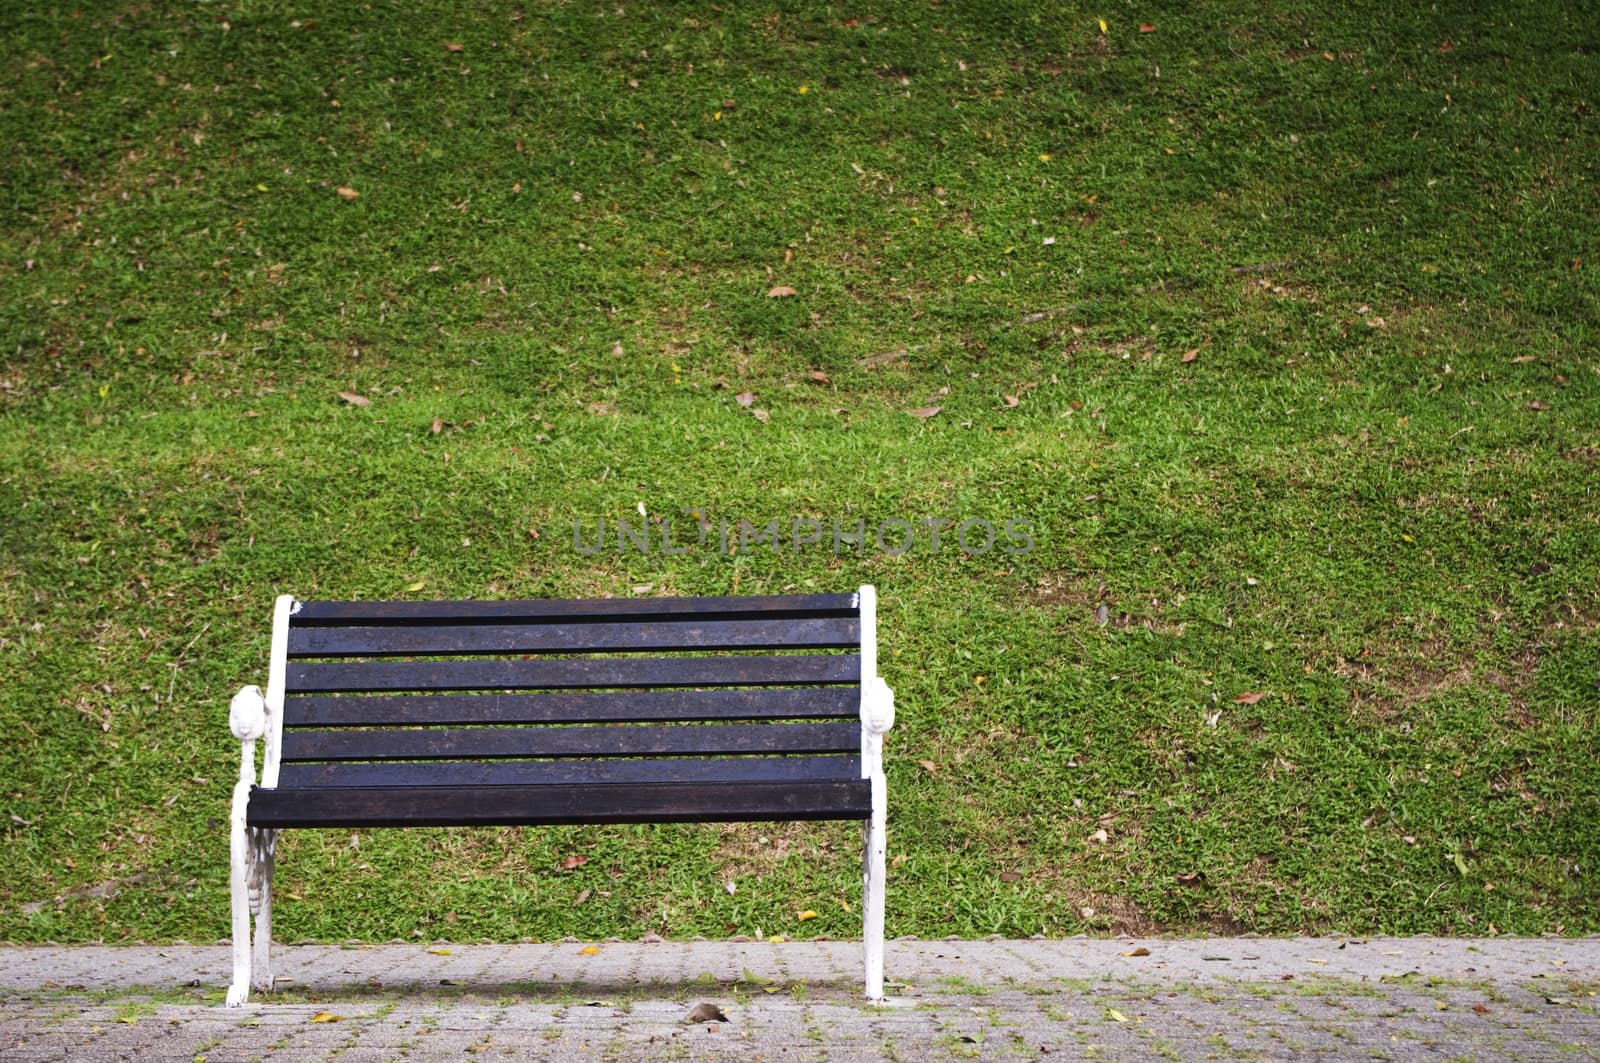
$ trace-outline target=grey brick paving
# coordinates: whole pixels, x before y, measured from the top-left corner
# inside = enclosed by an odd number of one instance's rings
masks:
[[[726,1060],[738,1063],[833,1061],[1164,1059],[1600,1060],[1600,939],[1234,939],[891,942],[887,964],[895,1006],[876,1009],[859,1000],[859,945],[833,942],[604,943],[588,955],[583,944],[296,946],[275,949],[279,987],[236,1011],[220,1006],[230,960],[226,946],[0,947],[0,1062],[82,1061],[330,1061],[370,1063],[482,1060]],[[688,1009],[703,999],[723,1007],[729,1022],[686,1024]]]

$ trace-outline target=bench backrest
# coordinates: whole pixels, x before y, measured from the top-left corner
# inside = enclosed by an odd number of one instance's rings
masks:
[[[297,602],[288,619],[278,787],[286,789],[666,782],[820,782],[862,778],[860,707],[862,616],[857,594],[710,598],[460,602]]]

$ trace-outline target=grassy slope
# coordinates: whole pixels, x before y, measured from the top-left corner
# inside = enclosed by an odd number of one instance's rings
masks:
[[[5,14],[0,310],[0,742],[0,935],[12,940],[212,937],[226,930],[227,695],[262,674],[271,597],[520,596],[882,588],[886,672],[901,698],[891,754],[891,934],[1061,933],[1089,929],[1594,932],[1600,828],[1596,725],[1600,362],[1596,362],[1600,39],[1580,14],[1560,8],[1083,8],[1042,15],[1034,5],[879,5],[876,12],[801,4],[510,6],[468,21],[452,6],[372,4],[314,15],[275,3]],[[280,869],[283,937],[856,932],[855,838],[846,826],[289,835]],[[1030,555],[904,554],[581,555],[571,521],[630,517],[641,502],[655,515],[694,505],[731,518],[1026,517],[1039,541]],[[734,401],[748,389],[769,423]]]

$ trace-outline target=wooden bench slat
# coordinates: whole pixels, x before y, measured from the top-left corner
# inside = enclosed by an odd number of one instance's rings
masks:
[[[584,761],[478,761],[285,763],[278,784],[285,789],[324,787],[404,786],[579,785],[675,781],[708,783],[855,780],[862,776],[859,755],[722,757],[710,759],[668,759]]]
[[[287,691],[309,693],[495,690],[828,684],[860,682],[859,654],[736,656],[665,658],[597,658],[540,660],[396,661],[320,663],[290,662],[287,669]]]
[[[849,687],[794,688],[737,689],[507,694],[328,696],[290,696],[285,699],[284,725],[288,728],[312,727],[543,723],[599,723],[779,719],[858,719],[859,691]]]
[[[405,625],[494,620],[523,623],[553,622],[583,624],[626,618],[751,619],[766,617],[840,617],[860,615],[856,594],[822,594],[749,597],[733,596],[686,598],[588,599],[501,601],[411,601],[391,602],[301,601],[292,618],[292,626],[371,624]]]
[[[633,619],[622,622],[573,625],[485,623],[411,626],[290,627],[288,658],[377,657],[507,654],[772,649],[841,649],[860,645],[859,620],[852,617],[742,620],[644,621]]]
[[[282,742],[282,761],[463,759],[535,757],[612,757],[778,753],[841,753],[860,749],[860,727],[849,724],[765,724],[578,727],[385,730],[285,731]]]
[[[463,826],[509,824],[548,825],[599,823],[698,822],[837,819],[862,819],[871,815],[871,786],[866,780],[817,782],[745,783],[718,785],[695,783],[632,783],[585,786],[393,787],[252,790],[248,803],[247,823],[261,827]]]

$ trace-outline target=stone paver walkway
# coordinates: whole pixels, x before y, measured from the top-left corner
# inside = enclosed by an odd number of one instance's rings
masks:
[[[637,944],[290,946],[275,950],[279,986],[237,1010],[220,1006],[230,956],[225,946],[0,947],[0,1059],[10,1063],[63,1060],[338,1061],[342,1063],[483,1059],[816,1061],[1249,1059],[1540,1060],[1600,1059],[1600,947],[1598,939],[1234,939],[898,941],[888,947],[891,1007],[871,1007],[859,998],[859,944],[832,942],[673,942]],[[686,1021],[701,1001],[719,1006],[727,1021]]]

